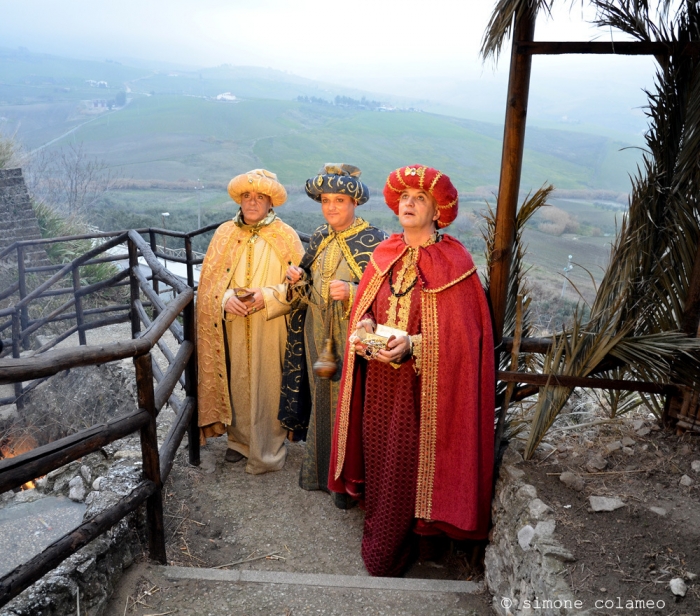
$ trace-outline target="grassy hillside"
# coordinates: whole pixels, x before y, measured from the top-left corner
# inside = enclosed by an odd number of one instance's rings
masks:
[[[419,112],[385,113],[289,101],[254,99],[232,104],[193,97],[158,95],[134,99],[125,109],[102,115],[83,125],[67,138],[83,142],[89,153],[108,162],[120,175],[137,179],[157,179],[169,181],[202,179],[206,183],[225,183],[237,172],[260,166],[274,170],[285,184],[300,185],[326,161],[345,161],[354,163],[363,169],[365,181],[379,188],[390,170],[403,164],[421,162],[444,169],[463,192],[497,186],[502,142],[494,126]],[[635,165],[634,150],[618,151],[617,144],[603,137],[557,131],[531,129],[528,134],[522,181],[523,190],[530,190],[548,181],[563,189],[608,189],[624,191],[628,185],[627,174]]]

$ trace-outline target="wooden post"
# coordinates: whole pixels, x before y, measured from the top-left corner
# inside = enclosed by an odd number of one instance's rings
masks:
[[[531,68],[531,54],[518,52],[519,43],[533,41],[536,15],[533,11],[527,10],[515,24],[512,47],[500,177],[496,216],[495,241],[490,265],[489,292],[493,311],[495,343],[499,344],[503,335],[509,278],[515,237],[517,206],[521,175]]]
[[[17,309],[12,315],[12,355],[14,359],[20,358],[21,351],[20,348],[21,341],[20,343],[21,320],[19,311]],[[19,411],[23,408],[23,384],[22,380],[16,380],[14,383],[15,403]]]
[[[195,296],[184,309],[184,339],[195,344],[195,350],[192,354],[185,370],[185,387],[186,395],[194,400],[194,408],[188,430],[188,441],[189,463],[196,466],[200,465],[200,451],[197,396],[197,364],[196,341]],[[185,237],[185,247],[187,263],[187,284],[194,289],[194,270],[192,248],[192,241],[190,237]]]
[[[19,289],[20,302],[27,296],[26,277],[24,258],[24,247],[18,244],[17,249],[18,277]],[[28,317],[28,310],[27,306],[22,306],[20,310],[20,323],[22,332],[28,327],[29,318]],[[25,350],[29,349],[29,336],[22,336],[21,344]]]
[[[156,485],[157,491],[147,499],[147,521],[150,558],[163,564],[167,564],[165,545],[165,539],[163,517],[162,488],[156,426],[156,416],[151,353],[134,358],[138,394],[138,401],[139,407],[145,409],[150,414],[150,421],[140,430],[144,477]]]
[[[687,295],[685,299],[681,324],[682,331],[690,337],[697,337],[700,320],[700,247],[699,245],[694,262]],[[671,418],[679,419],[683,416],[687,416],[690,409],[693,392],[688,389],[680,395],[667,396],[664,406],[662,421],[667,425],[671,424]],[[693,424],[697,420],[698,408],[693,408],[689,418]]]
[[[151,229],[149,229],[149,241],[151,249],[154,253],[157,252],[157,246],[155,232]],[[152,272],[152,287],[156,295],[159,295],[159,282],[155,272]],[[154,304],[152,308],[153,312],[153,319],[157,318],[159,313],[158,306]]]
[[[136,301],[140,298],[139,291],[139,282],[135,273],[138,269],[138,259],[137,248],[134,242],[129,238],[127,242],[129,256],[130,278],[130,295],[131,305],[130,312],[132,335],[133,339],[137,338],[140,332],[140,318],[136,308]]]
[[[73,287],[74,288],[76,324],[78,330],[79,342],[80,345],[86,345],[86,336],[84,326],[84,316],[82,304],[82,297],[79,293],[81,286],[79,270],[79,266],[75,266],[72,271]]]

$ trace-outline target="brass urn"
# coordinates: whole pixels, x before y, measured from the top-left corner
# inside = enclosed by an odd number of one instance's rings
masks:
[[[320,354],[313,366],[314,373],[321,378],[330,379],[337,371],[337,361],[333,349],[333,343],[331,338],[327,338],[324,349]]]

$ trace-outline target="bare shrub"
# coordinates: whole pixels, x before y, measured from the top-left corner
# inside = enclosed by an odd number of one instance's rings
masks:
[[[574,233],[578,232],[580,225],[577,219],[561,209],[554,206],[550,206],[539,211],[539,217],[541,222],[538,223],[537,228],[541,232],[552,235],[559,236],[565,233]]]

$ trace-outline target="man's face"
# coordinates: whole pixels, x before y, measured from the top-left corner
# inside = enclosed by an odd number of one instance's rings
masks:
[[[321,197],[322,212],[326,221],[328,222],[334,231],[341,231],[349,227],[352,223],[355,217],[355,209],[357,206],[356,201],[347,195],[339,194],[333,194],[323,193]]]
[[[246,224],[253,225],[263,220],[270,210],[272,206],[271,198],[267,195],[253,191],[246,192],[241,195],[241,209],[243,213],[243,217]]]
[[[438,217],[438,211],[436,202],[430,193],[421,189],[411,188],[407,188],[402,192],[399,202],[399,221],[404,229],[409,228],[415,230],[419,230],[432,228]]]

